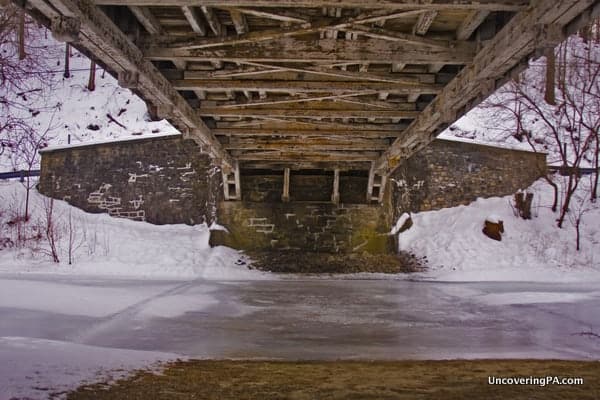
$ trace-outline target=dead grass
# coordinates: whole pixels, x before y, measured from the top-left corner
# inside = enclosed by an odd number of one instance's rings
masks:
[[[160,375],[141,373],[108,387],[104,385],[95,385],[82,387],[67,396],[71,400],[96,399],[100,400],[117,399],[228,399],[245,400],[290,399],[298,400],[309,399],[442,399],[446,400],[479,399],[515,400],[520,399],[600,399],[600,362],[514,360],[369,362],[361,361],[317,362],[207,361],[174,362]],[[488,376],[505,377],[553,376],[568,377],[584,377],[584,385],[512,386],[488,385]]]

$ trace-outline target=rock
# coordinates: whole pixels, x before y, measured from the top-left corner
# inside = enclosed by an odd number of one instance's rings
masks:
[[[503,221],[493,218],[490,219],[486,219],[484,223],[484,227],[482,231],[485,235],[494,240],[501,241],[501,235],[504,231]]]

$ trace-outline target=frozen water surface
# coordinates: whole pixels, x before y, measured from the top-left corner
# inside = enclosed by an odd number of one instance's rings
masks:
[[[336,359],[550,358],[573,359],[600,359],[600,340],[586,333],[600,333],[600,291],[596,283],[565,283],[490,282],[472,283],[416,281],[407,280],[313,279],[307,278],[228,282],[198,280],[186,281],[167,281],[31,275],[6,275],[0,277],[0,397],[23,395],[44,397],[47,393],[74,386],[80,381],[100,379],[99,369],[112,377],[114,369],[144,368],[155,361],[184,357],[213,358]]]

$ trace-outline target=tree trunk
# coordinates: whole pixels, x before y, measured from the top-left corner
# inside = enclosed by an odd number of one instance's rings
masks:
[[[93,61],[91,61],[90,68],[90,73],[88,83],[88,90],[90,91],[94,91],[95,89],[95,83],[96,67],[96,63]]]
[[[546,103],[552,105],[556,105],[555,88],[555,81],[556,61],[555,57],[554,48],[550,48],[546,50],[546,66],[545,99]]]
[[[23,10],[21,10],[19,15],[18,38],[19,56],[19,60],[22,60],[26,58],[25,47],[25,14]]]
[[[70,59],[70,47],[69,43],[66,43],[65,60],[64,75],[63,73],[64,78],[70,78],[70,65],[69,67]]]

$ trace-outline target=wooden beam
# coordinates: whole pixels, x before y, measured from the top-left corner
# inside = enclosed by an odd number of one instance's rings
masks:
[[[217,16],[213,9],[204,5],[201,8],[201,9],[209,26],[213,32],[216,37],[220,38],[226,33]]]
[[[331,199],[332,203],[337,204],[339,204],[340,200],[339,186],[340,176],[340,171],[338,168],[334,169],[334,176],[332,194]]]
[[[359,35],[370,37],[370,38],[405,43],[414,45],[440,49],[455,49],[459,51],[465,50],[474,51],[474,44],[467,42],[450,41],[446,40],[431,39],[420,36],[379,28],[359,25],[355,25],[350,28],[344,30],[353,32]]]
[[[413,34],[418,35],[425,35],[428,31],[433,22],[438,14],[438,10],[433,10],[427,12],[420,15],[416,23],[413,28]]]
[[[215,138],[199,116],[188,104],[186,100],[179,94],[154,66],[151,62],[145,60],[138,48],[134,46],[130,40],[109,18],[105,13],[88,0],[51,0],[52,4],[55,8],[65,10],[74,18],[80,21],[81,34],[78,41],[75,45],[94,55],[109,69],[119,74],[134,71],[138,75],[136,91],[145,101],[166,110],[170,110],[168,117],[188,137],[192,138],[202,145],[203,149],[220,161],[221,166],[226,169],[234,166],[234,161]],[[30,0],[28,4],[37,8],[36,4],[47,4],[42,0]],[[38,9],[42,10],[46,6],[42,5]]]
[[[473,10],[469,14],[463,21],[459,27],[456,32],[456,40],[468,40],[476,29],[480,26],[482,22],[486,19],[490,12],[489,11]]]
[[[228,144],[224,144],[224,148],[228,150],[281,150],[285,151],[290,150],[296,151],[325,150],[354,150],[379,151],[387,149],[390,146],[388,140],[380,139],[351,138],[336,138],[320,137],[302,138],[298,137],[292,138],[281,138],[277,139],[269,138],[247,138],[231,137]]]
[[[410,119],[415,118],[419,113],[415,111],[387,110],[342,110],[310,109],[301,108],[285,109],[229,109],[217,107],[201,107],[198,111],[199,115],[203,116],[236,117],[257,117],[296,118],[310,118],[314,119],[319,118],[391,118]]]
[[[426,94],[437,94],[444,86],[441,84],[396,84],[381,82],[372,82],[316,81],[304,81],[300,80],[294,81],[250,80],[211,80],[189,79],[187,80],[176,80],[172,81],[173,87],[178,90],[193,90],[197,89],[209,91],[225,91],[229,90],[240,91],[246,90],[253,91],[261,91],[291,93],[324,93],[343,94],[356,93],[361,91],[376,92],[383,91],[396,94],[409,94],[413,93]]]
[[[423,13],[423,10],[413,10],[393,13],[383,13],[365,14],[364,16],[343,18],[342,20],[329,18],[321,18],[300,27],[290,27],[249,32],[243,35],[233,36],[207,38],[187,37],[176,36],[171,38],[150,38],[165,46],[175,47],[180,49],[193,50],[255,43],[321,32],[330,31],[347,28],[361,24],[366,24],[388,19],[394,19],[411,17]],[[202,7],[203,10],[207,7]]]
[[[355,41],[339,41],[332,39],[323,39],[310,41],[291,38],[284,38],[266,42],[261,42],[217,49],[189,49],[188,46],[176,47],[160,46],[157,41],[154,45],[147,43],[142,46],[146,57],[153,60],[160,60],[183,59],[190,61],[208,61],[218,59],[225,61],[240,63],[249,62],[267,63],[272,62],[289,62],[312,63],[317,62],[358,64],[365,63],[379,63],[383,60],[390,63],[421,64],[427,64],[435,62],[442,62],[448,64],[468,64],[472,61],[475,54],[475,47],[466,43],[454,49],[426,47],[402,42],[377,40]]]
[[[203,22],[198,14],[198,12],[195,7],[189,6],[183,6],[181,9],[192,29],[195,33],[201,36],[206,36],[206,28]]]
[[[318,67],[302,67],[280,66],[271,64],[250,62],[245,62],[243,64],[270,69],[268,73],[289,71],[293,72],[306,73],[322,76],[327,76],[358,80],[369,81],[399,83],[415,83],[419,81],[417,77],[411,77],[407,76],[399,77],[387,77],[379,75],[369,74],[363,67],[363,70],[358,72],[352,72],[317,66]]]
[[[252,15],[258,17],[269,19],[276,20],[288,23],[298,23],[305,24],[309,22],[307,18],[298,14],[292,12],[286,11],[277,11],[276,13],[266,10],[246,8],[236,8],[237,11],[243,14]]]
[[[337,168],[341,171],[366,171],[370,168],[371,162],[367,161],[360,162],[334,162],[304,161],[297,160],[291,161],[270,161],[252,160],[250,161],[240,161],[240,168],[245,169],[279,170],[284,171],[286,167],[292,170],[333,170]]]
[[[378,93],[374,91],[372,92],[360,92],[337,95],[319,96],[304,97],[290,96],[286,96],[282,98],[278,98],[275,100],[265,100],[253,101],[251,100],[243,103],[225,104],[220,106],[223,108],[235,108],[258,107],[263,107],[269,105],[294,104],[309,102],[316,102],[330,100],[336,100],[342,98],[361,96]],[[249,93],[249,91],[243,91]]]
[[[248,25],[246,20],[245,15],[238,10],[236,9],[228,9],[229,12],[237,34],[240,35],[248,32]]]
[[[282,198],[282,202],[289,202],[290,198],[290,193],[289,195],[290,189],[290,168],[285,168],[284,171],[284,178],[283,187]]]
[[[510,74],[512,69],[517,67],[538,49],[554,45],[564,39],[563,27],[595,3],[595,0],[565,0],[558,2],[551,0],[538,0],[531,9],[516,14],[479,52],[471,65],[465,67],[425,109],[410,126],[402,137],[396,140],[393,144],[376,162],[376,168],[389,174],[406,159],[429,144],[444,128],[462,115],[471,107],[492,93],[496,88],[496,82],[502,82],[502,78]]]
[[[129,7],[130,10],[145,29],[146,31],[152,35],[160,35],[164,32],[159,22],[154,15],[150,12],[148,8],[144,7],[134,6]]]
[[[516,11],[524,9],[529,5],[529,0],[437,0],[433,1],[413,0],[382,0],[375,2],[366,2],[362,0],[277,0],[276,7],[291,8],[307,7],[312,8],[321,7],[362,8],[379,8],[393,10],[411,10],[416,8],[442,10],[455,9],[478,9],[494,11]],[[108,5],[129,5],[164,6],[192,6],[198,4],[198,0],[95,0],[95,4]],[[274,7],[273,0],[202,0],[203,5],[214,7],[262,7]]]
[[[283,120],[265,117],[251,120],[245,120],[234,122],[217,122],[217,130],[221,128],[227,129],[236,128],[241,128],[245,129],[249,128],[279,130],[293,130],[297,129],[304,130],[312,130],[319,131],[331,129],[334,130],[350,130],[351,132],[362,131],[403,131],[408,125],[408,123],[359,123],[353,122],[353,124],[322,121],[306,121],[299,119],[288,118]]]
[[[306,161],[329,162],[346,162],[373,161],[381,154],[379,152],[371,151],[325,151],[321,152],[317,151],[304,152],[282,151],[275,150],[271,151],[258,151],[232,150],[231,153],[236,159],[242,161],[251,160],[274,161]]]
[[[369,138],[392,138],[399,137],[402,133],[402,129],[388,130],[373,130],[355,129],[352,124],[348,124],[346,129],[292,129],[270,128],[266,129],[256,128],[214,128],[212,132],[216,135],[247,137],[300,137],[304,138],[313,137],[340,138],[344,139]]]

